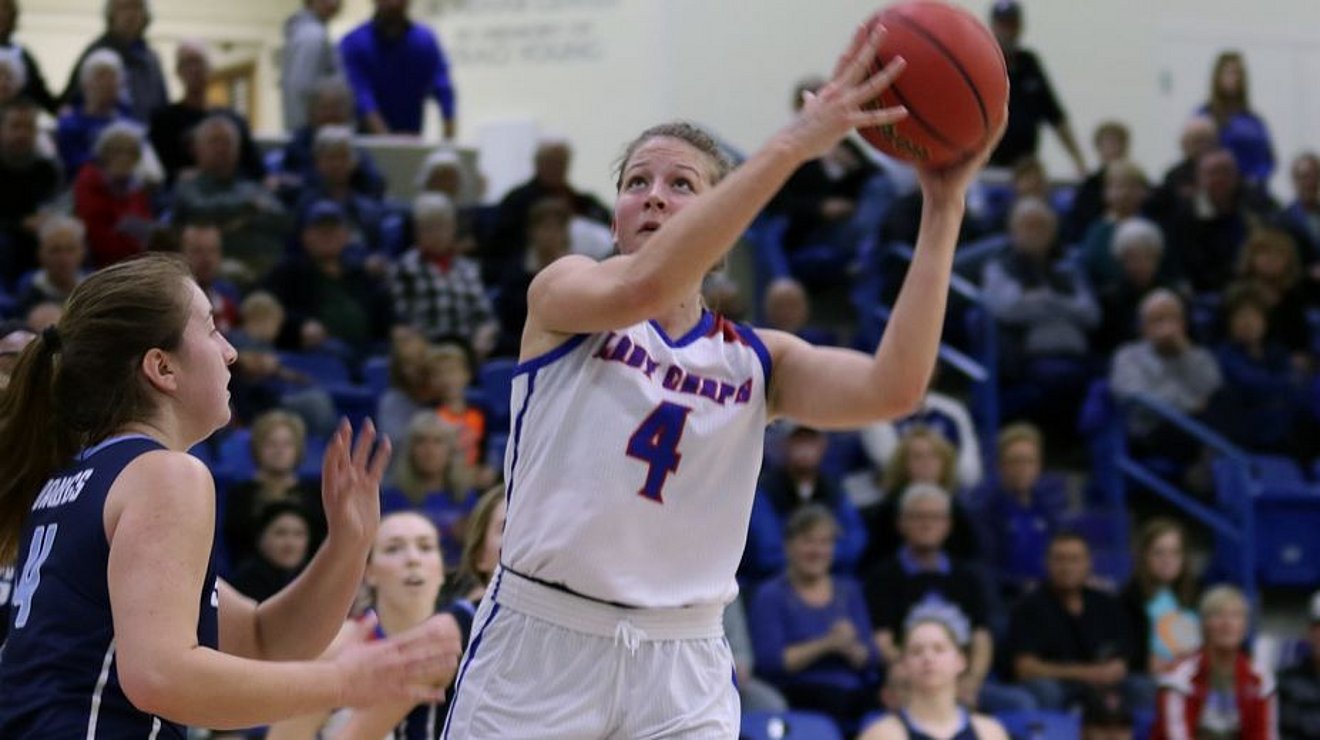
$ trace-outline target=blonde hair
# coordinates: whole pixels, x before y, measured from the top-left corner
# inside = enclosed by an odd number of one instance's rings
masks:
[[[458,428],[444,421],[434,411],[424,410],[416,413],[408,425],[403,452],[398,459],[394,477],[395,485],[414,503],[419,503],[428,492],[414,467],[413,454],[415,445],[420,438],[429,434],[439,435],[449,448],[449,456],[443,477],[447,494],[460,498],[471,489],[474,479],[474,475],[463,453]]]
[[[1198,611],[1203,620],[1210,615],[1234,606],[1241,606],[1249,617],[1251,613],[1251,607],[1243,592],[1234,586],[1226,584],[1222,584],[1208,589],[1199,602]]]
[[[302,463],[306,450],[306,425],[301,418],[290,412],[278,409],[264,413],[255,420],[251,427],[250,448],[253,459],[259,466],[261,446],[274,431],[282,427],[289,429],[293,434],[296,451],[295,468]]]
[[[256,291],[244,299],[240,305],[240,316],[244,322],[266,318],[270,318],[283,313],[283,307],[278,300],[271,293],[264,291]]]
[[[884,490],[895,493],[905,490],[912,481],[907,468],[907,459],[913,443],[920,440],[927,440],[932,444],[941,461],[941,471],[938,485],[946,491],[955,491],[958,487],[956,463],[957,451],[947,439],[932,427],[922,424],[912,426],[900,439],[897,447],[885,469]]]
[[[1036,448],[1038,452],[1043,452],[1043,438],[1039,429],[1030,423],[1019,422],[1005,426],[1000,432],[997,438],[997,457],[1002,458],[1010,447],[1020,442],[1026,441],[1032,443]]]

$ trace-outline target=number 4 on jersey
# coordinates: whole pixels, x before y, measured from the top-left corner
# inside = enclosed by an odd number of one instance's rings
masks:
[[[16,610],[14,625],[15,629],[20,629],[25,626],[30,616],[33,598],[40,583],[40,572],[44,563],[49,556],[58,530],[58,524],[51,524],[36,527],[20,578],[14,590],[13,605]]]
[[[626,449],[626,455],[648,464],[648,471],[645,483],[638,494],[663,504],[662,490],[669,475],[676,472],[682,457],[677,448],[682,436],[690,407],[663,401],[654,411],[645,418],[631,436]]]

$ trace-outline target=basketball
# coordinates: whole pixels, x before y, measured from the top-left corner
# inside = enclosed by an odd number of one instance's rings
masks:
[[[885,153],[920,166],[937,167],[953,163],[980,149],[1005,118],[1009,83],[1005,61],[997,40],[983,23],[966,10],[937,0],[908,0],[885,7],[869,20],[867,26],[883,25],[887,31],[878,56],[876,70],[897,56],[903,56],[908,66],[874,104],[880,107],[905,105],[910,115],[895,124],[859,130],[864,139]]]

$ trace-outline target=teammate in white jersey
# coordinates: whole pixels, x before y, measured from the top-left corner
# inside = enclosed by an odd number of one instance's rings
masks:
[[[846,350],[814,347],[788,334],[737,326],[703,309],[699,284],[796,168],[828,151],[855,127],[891,124],[906,112],[867,107],[903,68],[901,59],[871,75],[881,34],[861,30],[837,65],[832,81],[806,100],[800,114],[734,173],[710,136],[687,124],[667,124],[647,130],[627,148],[620,169],[613,230],[620,255],[601,262],[568,256],[539,272],[528,292],[529,311],[512,392],[513,433],[506,459],[507,515],[501,564],[474,621],[475,632],[458,676],[446,730],[449,738],[737,737],[740,717],[732,663],[722,630],[722,607],[736,595],[735,571],[744,546],[766,421],[785,416],[822,428],[854,427],[912,412],[923,398],[936,356],[955,244],[964,209],[965,191],[995,142],[969,161],[944,170],[919,172],[925,205],[916,254],[884,339],[874,356]]]

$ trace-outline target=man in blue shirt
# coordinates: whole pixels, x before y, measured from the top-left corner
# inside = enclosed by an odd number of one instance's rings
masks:
[[[354,29],[341,40],[340,46],[346,73],[355,95],[359,114],[367,132],[375,134],[404,133],[419,134],[422,128],[424,102],[432,94],[441,107],[444,139],[453,139],[455,132],[455,101],[446,58],[437,38],[430,29],[408,18],[409,0],[374,0],[376,11],[372,19]]]

